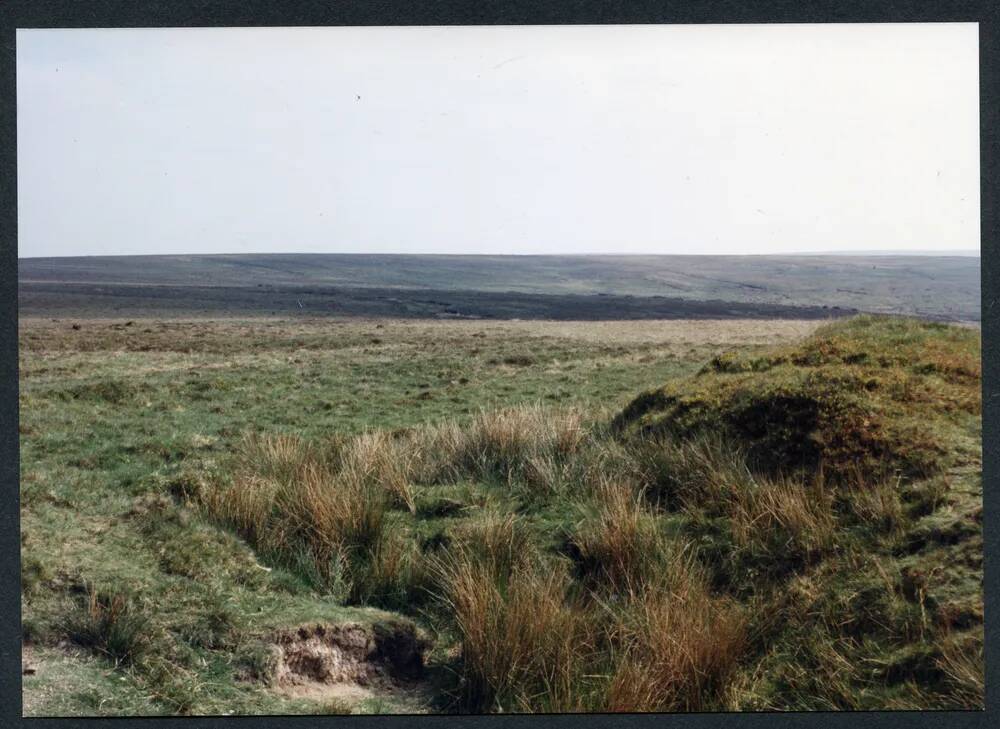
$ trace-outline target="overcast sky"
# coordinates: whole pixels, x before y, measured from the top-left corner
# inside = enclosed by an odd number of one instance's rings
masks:
[[[814,26],[637,26],[264,29],[30,30],[17,32],[19,255],[269,252],[577,253],[761,253],[872,249],[979,249],[978,30],[974,24]]]

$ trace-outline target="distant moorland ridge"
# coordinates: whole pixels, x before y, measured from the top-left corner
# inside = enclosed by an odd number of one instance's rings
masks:
[[[541,318],[568,318],[580,303],[595,296],[627,298],[626,306],[608,306],[609,318],[648,318],[643,308],[664,309],[665,301],[711,302],[727,312],[748,306],[747,312],[764,316],[789,316],[788,307],[902,314],[945,320],[974,321],[980,320],[980,259],[974,256],[890,255],[704,256],[549,256],[306,254],[234,254],[212,255],[109,256],[19,259],[20,313],[41,315],[63,311],[70,305],[92,315],[114,302],[109,314],[132,301],[151,311],[167,310],[187,293],[202,292],[194,298],[204,304],[204,313],[271,313],[269,300],[284,314],[289,301],[293,311],[308,306],[296,292],[305,293],[312,314],[393,315],[383,307],[355,306],[367,289],[410,291],[400,298],[401,305],[421,292],[488,292],[493,304],[478,306],[478,316]],[[400,316],[446,315],[465,301],[429,310],[403,306]],[[351,305],[336,306],[337,289],[350,292]],[[500,305],[506,293],[521,294],[516,305]],[[179,305],[179,310],[192,314],[194,305]],[[141,287],[166,287],[155,294]]]

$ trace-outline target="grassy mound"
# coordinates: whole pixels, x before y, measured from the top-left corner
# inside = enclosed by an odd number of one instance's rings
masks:
[[[981,414],[979,331],[901,318],[863,316],[826,326],[801,343],[754,353],[742,352],[717,356],[692,378],[677,380],[636,397],[615,419],[615,428],[629,435],[666,435],[684,438],[701,433],[725,433],[746,449],[757,466],[766,470],[823,472],[828,476],[873,480],[896,474],[906,477],[930,476],[954,464],[957,444],[965,443],[970,422]]]

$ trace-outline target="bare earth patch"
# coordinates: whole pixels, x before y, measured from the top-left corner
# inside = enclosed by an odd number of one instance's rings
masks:
[[[338,699],[353,703],[369,698],[414,689],[423,674],[423,654],[428,644],[414,632],[412,625],[403,623],[367,625],[348,623],[337,625],[316,624],[281,631],[274,635],[270,650],[270,669],[267,681],[272,690],[285,696],[323,701]]]

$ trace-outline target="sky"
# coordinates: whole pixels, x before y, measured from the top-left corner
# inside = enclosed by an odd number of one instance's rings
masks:
[[[731,254],[871,250],[979,250],[978,28],[976,24],[889,24],[885,25],[631,26],[17,30],[19,256],[261,252],[571,254]]]

